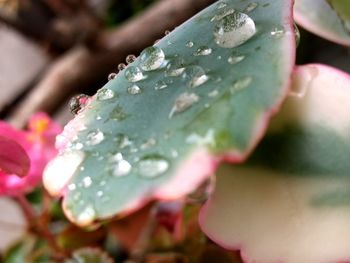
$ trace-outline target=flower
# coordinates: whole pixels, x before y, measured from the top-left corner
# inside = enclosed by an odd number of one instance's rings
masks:
[[[49,160],[56,156],[57,152],[54,146],[56,135],[61,131],[61,127],[50,119],[48,115],[44,113],[36,113],[29,121],[27,130],[18,130],[13,127],[4,121],[0,121],[0,195],[17,195],[21,193],[30,191],[41,182],[43,170]]]

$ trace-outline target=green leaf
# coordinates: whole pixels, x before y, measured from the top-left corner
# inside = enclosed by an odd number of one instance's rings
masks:
[[[113,260],[104,252],[98,249],[92,248],[85,248],[77,250],[73,253],[73,254],[71,259],[69,259],[65,260],[65,263],[113,263]]]
[[[295,2],[294,15],[296,22],[303,27],[313,33],[329,40],[343,45],[350,46],[350,5],[348,0],[296,0]]]
[[[232,0],[218,2],[203,11],[165,37],[154,46],[145,50],[141,56],[102,88],[68,126],[57,142],[62,154],[47,167],[44,178],[45,187],[53,194],[64,194],[63,206],[68,217],[78,225],[87,225],[96,219],[108,218],[120,213],[130,213],[152,199],[174,199],[182,197],[192,191],[214,172],[218,162],[225,159],[237,162],[243,161],[262,136],[271,114],[277,110],[288,89],[289,79],[294,61],[295,45],[294,27],[291,17],[292,1],[257,1],[249,3],[244,1]]]
[[[350,262],[350,166],[349,162],[350,150],[350,75],[330,67],[319,65],[308,65],[297,68],[294,78],[293,91],[283,106],[281,111],[271,123],[267,135],[247,162],[241,166],[225,165],[220,168],[217,174],[217,185],[214,193],[201,213],[200,222],[203,230],[215,241],[227,249],[241,249],[241,253],[248,262]]]

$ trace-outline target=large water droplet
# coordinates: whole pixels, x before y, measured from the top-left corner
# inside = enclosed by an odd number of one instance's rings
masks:
[[[227,5],[228,4],[224,2],[220,2],[219,4],[218,2],[217,9],[221,9],[226,7]]]
[[[243,44],[255,35],[256,29],[254,21],[247,15],[243,13],[237,12],[232,13],[234,14],[225,15],[222,19],[218,21],[216,26],[214,30],[215,41],[220,47],[227,48],[232,48]]]
[[[244,11],[247,13],[254,11],[258,6],[259,4],[255,2],[251,2],[253,3],[249,3],[245,9]]]
[[[229,56],[228,61],[227,59],[228,63],[229,63],[233,65],[238,63],[244,60],[245,58],[245,56],[243,55],[231,55],[233,56]]]
[[[152,157],[146,157],[142,159],[138,162],[138,167],[140,176],[147,178],[155,178],[161,175],[167,171],[169,167],[169,162],[163,158],[159,156],[156,156]]]
[[[150,71],[155,70],[161,67],[163,64],[165,60],[165,55],[163,51],[159,47],[153,46],[149,47],[142,51],[142,52],[140,56],[140,64],[141,68],[145,71]]]
[[[132,167],[129,162],[124,159],[122,154],[121,153],[117,153],[110,158],[109,161],[112,166],[112,170],[111,171],[114,176],[119,177],[125,176],[128,175]]]
[[[212,53],[212,49],[206,46],[202,46],[198,48],[194,54],[196,56],[203,56],[210,55]]]
[[[80,95],[74,96],[74,97],[70,99],[69,104],[69,108],[72,114],[76,115],[77,114],[84,109],[84,108],[87,104],[90,99],[89,95],[81,94]]]
[[[183,77],[187,83],[188,86],[192,88],[197,87],[205,83],[209,78],[206,74],[203,68],[199,66],[191,66],[186,68]]]
[[[114,97],[114,91],[110,90],[112,89],[103,88],[97,91],[97,95],[96,95],[98,100],[102,101],[106,100],[111,99]]]
[[[130,82],[137,82],[143,79],[144,77],[143,73],[142,72],[138,67],[134,66],[129,66],[125,71],[124,75],[126,79]]]
[[[142,93],[142,89],[138,86],[137,85],[133,85],[127,89],[128,93],[132,95],[142,94],[140,93]]]
[[[195,103],[198,102],[199,98],[195,93],[189,93],[185,92],[185,93],[180,94],[177,99],[176,99],[172,109],[171,110],[169,114],[169,118],[172,118],[173,115],[184,111],[189,108]]]
[[[166,71],[166,75],[174,77],[179,76],[184,72],[185,68],[185,63],[183,59],[181,58],[175,58],[171,60],[167,66]]]
[[[88,134],[86,140],[86,144],[89,145],[96,145],[100,143],[104,140],[104,134],[99,130],[95,130],[97,131],[93,131],[89,133]]]

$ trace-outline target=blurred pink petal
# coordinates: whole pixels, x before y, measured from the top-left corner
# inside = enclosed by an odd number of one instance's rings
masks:
[[[29,169],[24,164],[22,168],[17,168],[17,173],[14,169],[10,170],[3,167],[0,171],[0,195],[16,195],[23,192],[28,192],[41,183],[43,170],[49,160],[56,156],[57,152],[54,146],[55,137],[61,130],[60,126],[54,122],[44,113],[36,113],[30,120],[28,126],[28,130],[22,131],[14,128],[4,121],[0,121],[0,135],[1,137],[13,142],[17,147],[17,151],[12,152],[7,148],[1,148],[1,154],[6,156],[12,160],[16,160],[16,164],[20,164],[20,159],[24,158],[20,151],[18,148],[21,147],[29,157],[30,163],[30,167]],[[24,171],[27,171],[25,176]]]
[[[30,166],[30,160],[26,152],[21,145],[20,145],[15,141],[2,136],[0,136],[0,171],[10,174],[14,173],[21,177],[26,175],[28,173]]]

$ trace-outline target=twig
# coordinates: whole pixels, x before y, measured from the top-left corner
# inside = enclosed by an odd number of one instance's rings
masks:
[[[101,32],[94,45],[97,50],[89,50],[83,46],[79,46],[71,50],[65,54],[59,59],[47,70],[46,74],[38,84],[33,89],[12,114],[10,122],[18,127],[23,127],[31,115],[35,112],[41,110],[49,112],[53,112],[65,100],[74,93],[82,89],[81,87],[94,85],[106,77],[111,71],[115,70],[117,64],[123,60],[128,54],[137,53],[163,35],[166,29],[171,29],[178,25],[197,12],[212,2],[214,0],[160,0],[138,16],[127,22],[114,30]]]
[[[56,259],[64,258],[65,254],[63,250],[57,245],[55,238],[53,235],[45,226],[41,225],[39,218],[29,202],[28,201],[25,196],[20,194],[16,196],[16,200],[17,200],[27,220],[32,231],[46,240],[49,246],[52,250],[54,253],[55,260]]]

